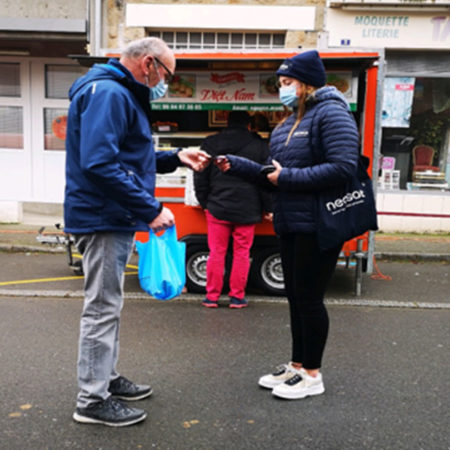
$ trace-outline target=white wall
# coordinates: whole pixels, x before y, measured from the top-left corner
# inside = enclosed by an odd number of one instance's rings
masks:
[[[450,195],[445,192],[421,191],[420,193],[407,191],[398,191],[396,192],[379,192],[377,195],[377,205],[379,229],[385,232],[393,232],[397,231],[406,232],[434,232],[441,231],[450,232]]]
[[[23,219],[22,203],[18,202],[10,201],[0,201],[0,223],[21,223]]]

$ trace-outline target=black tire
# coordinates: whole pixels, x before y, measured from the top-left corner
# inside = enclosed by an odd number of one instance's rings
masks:
[[[186,254],[186,286],[189,292],[196,293],[205,293],[206,289],[206,264],[209,254],[209,250],[207,246],[191,244],[193,245],[187,245]]]
[[[258,251],[254,256],[251,271],[251,280],[253,285],[261,289],[265,293],[271,295],[284,295],[284,279],[281,264],[281,257],[278,247],[269,247]]]

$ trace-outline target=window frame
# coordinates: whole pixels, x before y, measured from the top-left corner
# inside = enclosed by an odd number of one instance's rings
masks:
[[[213,31],[169,30],[156,30],[147,28],[147,36],[158,37],[166,41],[170,48],[174,50],[263,50],[280,49],[285,48],[286,36],[286,32],[256,32],[252,30],[248,32],[235,30],[231,31]],[[191,34],[201,34],[200,44],[191,42]],[[179,43],[176,36],[180,33],[187,34],[187,40]],[[242,35],[241,44],[233,43],[233,35]],[[250,45],[246,44],[247,36],[255,37],[255,43]],[[274,44],[274,36],[278,37],[283,36],[282,44]],[[205,35],[213,35],[213,42],[205,42]],[[260,41],[262,37],[268,38],[268,43],[261,45]],[[219,38],[227,36],[227,42],[219,43]]]

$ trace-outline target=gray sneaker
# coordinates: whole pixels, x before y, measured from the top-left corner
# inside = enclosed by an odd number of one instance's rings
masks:
[[[143,399],[150,396],[153,392],[152,388],[148,385],[138,385],[132,382],[123,376],[119,376],[119,377],[111,381],[108,389],[112,396],[122,400],[130,401],[134,401]]]
[[[92,424],[101,424],[114,427],[128,426],[143,421],[147,417],[147,413],[143,410],[131,407],[116,399],[111,397],[103,401],[97,402],[85,408],[77,408],[72,418],[79,423]]]

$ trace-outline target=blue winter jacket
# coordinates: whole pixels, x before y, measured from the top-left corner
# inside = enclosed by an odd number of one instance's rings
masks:
[[[154,197],[156,172],[171,172],[181,164],[175,152],[155,152],[152,140],[150,120],[149,89],[144,85],[136,81],[132,74],[116,60],[112,59],[107,64],[95,65],[72,85],[69,94],[71,102],[68,115],[66,146],[66,181],[64,211],[65,232],[76,234],[103,231],[127,231],[148,230],[148,223],[158,216],[162,206]]]
[[[270,158],[279,162],[283,168],[278,179],[278,185],[274,192],[274,227],[277,234],[282,235],[288,233],[313,233],[317,230],[315,217],[316,197],[318,192],[342,185],[356,172],[359,149],[359,138],[356,124],[345,99],[335,88],[326,86],[317,90],[312,98],[308,100],[306,113],[288,141],[288,136],[296,120],[295,113],[273,131],[270,140]],[[231,163],[230,174],[243,176],[257,181],[260,177],[259,173],[261,166],[253,162],[231,155],[227,155]]]

